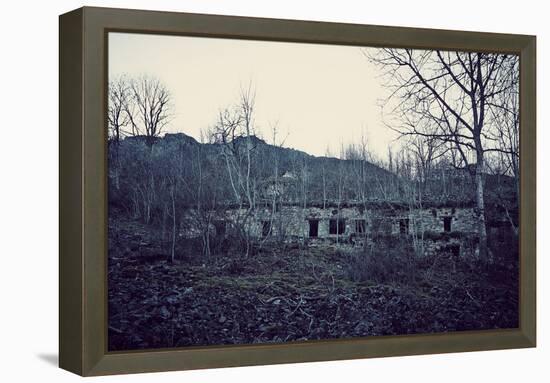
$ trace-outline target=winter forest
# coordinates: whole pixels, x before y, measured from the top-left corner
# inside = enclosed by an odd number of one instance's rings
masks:
[[[313,153],[292,144],[292,136],[301,128],[259,116],[261,108],[285,115],[285,111],[263,101],[263,82],[244,79],[230,91],[234,98],[227,104],[211,106],[217,111],[206,117],[209,123],[198,127],[176,126],[177,116],[194,113],[175,99],[172,83],[161,79],[158,73],[110,73],[108,91],[108,191],[109,241],[108,278],[109,351],[206,345],[243,344],[518,327],[519,161],[519,57],[505,54],[349,47],[370,68],[353,76],[371,76],[384,90],[375,96],[381,124],[364,128],[358,136],[345,137],[345,127],[333,126],[334,138],[324,143],[324,154]],[[383,147],[374,138],[379,132],[393,138]],[[315,113],[332,121],[334,110],[322,108]]]

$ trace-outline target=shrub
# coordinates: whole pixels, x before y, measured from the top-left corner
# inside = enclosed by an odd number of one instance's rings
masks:
[[[397,240],[390,246],[372,246],[361,249],[356,249],[340,252],[345,264],[345,271],[348,278],[356,282],[371,282],[384,284],[391,283],[401,283],[405,284],[413,282],[415,277],[415,266],[416,260],[409,244],[404,241]]]

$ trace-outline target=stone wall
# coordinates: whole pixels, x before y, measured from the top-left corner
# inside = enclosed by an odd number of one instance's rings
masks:
[[[422,241],[423,249],[423,255],[425,256],[432,257],[438,254],[447,256],[450,258],[456,257],[465,258],[479,258],[479,249],[477,236],[473,235],[465,235],[460,236],[442,236],[437,238],[433,236],[428,236]]]
[[[217,214],[212,218],[210,227],[212,235],[225,235],[236,222],[245,222],[245,227],[251,237],[264,240],[277,239],[287,242],[300,241],[312,246],[336,243],[354,246],[365,243],[375,236],[386,236],[413,235],[423,243],[424,254],[430,255],[435,252],[449,252],[462,257],[475,255],[477,250],[471,239],[476,237],[476,218],[474,208],[458,207],[444,207],[413,209],[380,206],[366,209],[359,205],[340,208],[302,207],[293,205],[289,206],[281,206],[275,211],[268,208],[258,208],[248,214],[244,209],[227,209]],[[200,235],[201,231],[197,227],[195,213],[190,209],[184,215],[182,226],[182,236],[193,237]]]
[[[269,235],[275,236],[310,237],[310,225],[318,225],[317,238],[325,238],[348,237],[354,234],[385,234],[389,235],[408,234],[427,232],[436,233],[451,232],[476,233],[476,216],[473,208],[449,208],[405,209],[363,209],[356,207],[347,207],[339,209],[311,207],[303,208],[296,206],[285,206],[274,212],[268,209],[257,209],[248,221],[249,232],[253,236],[263,237],[265,224],[271,228]],[[227,217],[233,221],[239,214],[245,214],[236,210],[231,210],[226,212]],[[337,225],[336,234],[333,226]],[[330,230],[332,220],[333,231]],[[448,221],[447,228],[444,221]],[[342,224],[344,229],[339,229]]]

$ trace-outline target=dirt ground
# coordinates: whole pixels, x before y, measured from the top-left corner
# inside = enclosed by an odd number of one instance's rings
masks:
[[[507,269],[489,272],[463,267],[432,270],[411,284],[366,281],[354,282],[349,276],[349,265],[336,248],[288,249],[284,251],[260,251],[252,257],[222,256],[204,263],[177,261],[172,265],[165,257],[155,256],[150,244],[132,227],[125,233],[118,233],[110,243],[108,276],[109,322],[108,342],[110,351],[151,348],[297,341],[306,340],[518,327],[518,293],[514,270]]]

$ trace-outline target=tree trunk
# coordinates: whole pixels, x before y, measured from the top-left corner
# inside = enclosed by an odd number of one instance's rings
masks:
[[[476,190],[476,198],[477,216],[478,224],[479,246],[479,256],[481,261],[485,263],[488,261],[488,255],[487,236],[485,216],[483,183],[481,163],[478,163],[475,176]]]
[[[203,231],[202,240],[203,238],[203,253],[206,259],[210,259],[211,252],[210,247],[210,236],[209,223],[209,219],[206,224],[206,228]]]
[[[176,233],[176,218],[175,199],[173,187],[171,191],[172,212],[172,234],[171,255],[171,262],[174,263],[175,259],[175,253]]]

